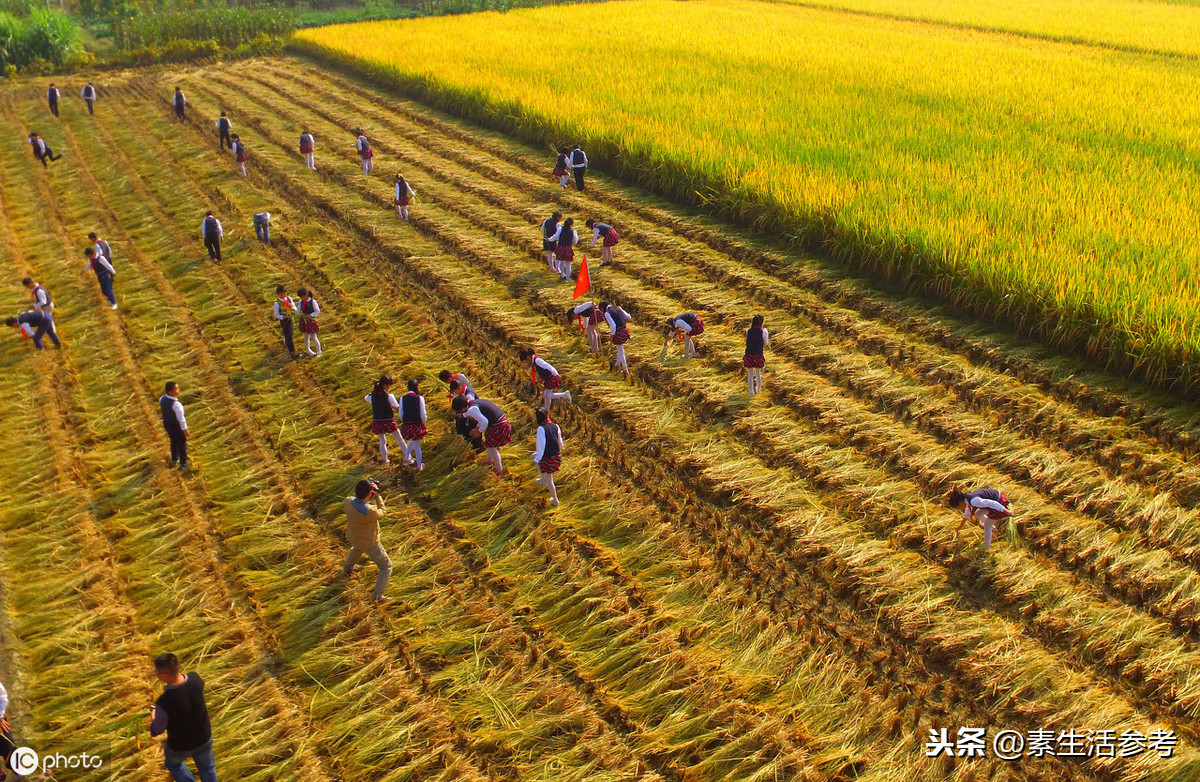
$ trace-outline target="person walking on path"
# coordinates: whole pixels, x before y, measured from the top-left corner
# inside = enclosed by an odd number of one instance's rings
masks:
[[[594,301],[586,301],[571,308],[567,308],[566,315],[568,323],[578,321],[586,336],[589,352],[598,354],[600,350],[600,341],[598,331],[598,327],[601,316],[600,311]]]
[[[97,98],[97,92],[93,84],[89,82],[81,90],[80,96],[86,103],[89,115],[94,115],[94,104]]]
[[[539,476],[536,481],[546,486],[549,491],[551,507],[557,507],[559,502],[553,475],[560,469],[563,441],[560,427],[551,421],[547,412],[543,410],[536,411],[537,429],[533,461],[539,470]]]
[[[558,152],[558,156],[556,162],[555,167],[552,172],[552,176],[556,178],[561,188],[566,188],[571,176],[569,158],[569,150],[565,147],[561,147]]]
[[[219,145],[220,151],[224,152],[227,146],[232,150],[233,146],[231,135],[231,123],[227,116],[226,111],[222,109],[220,116],[216,122],[216,127],[219,137]]]
[[[297,309],[295,302],[287,293],[286,286],[278,285],[276,289],[277,297],[273,305],[273,312],[275,319],[279,322],[286,348],[293,359],[297,357],[294,343],[294,326],[292,315]]]
[[[749,393],[752,397],[762,390],[762,370],[765,366],[764,348],[770,344],[770,336],[768,330],[762,326],[764,322],[762,315],[754,315],[750,328],[746,331],[746,344],[743,362],[746,369]]]
[[[962,518],[955,530],[956,535],[966,522],[973,520],[984,530],[984,549],[989,549],[996,523],[1013,515],[1013,509],[1006,495],[994,488],[980,488],[966,492],[956,489],[949,494],[947,503],[949,507],[962,512]]]
[[[59,160],[64,155],[61,152],[56,155],[43,138],[36,132],[31,132],[29,136],[29,142],[32,146],[34,157],[40,161],[44,167],[48,167],[48,163]]]
[[[170,442],[170,461],[172,465],[184,469],[188,468],[190,464],[187,453],[187,441],[190,434],[186,420],[184,407],[179,399],[181,391],[177,382],[170,381],[165,386],[164,393],[159,399],[163,425]]]
[[[96,246],[85,248],[84,254],[87,259],[87,263],[84,268],[84,272],[90,269],[95,273],[101,292],[109,302],[113,310],[119,309],[113,288],[113,280],[116,274],[113,266],[105,256],[97,252]]]
[[[577,143],[572,150],[570,158],[570,165],[574,175],[577,190],[581,192],[585,189],[584,177],[588,166],[588,160],[585,152],[584,152]]]
[[[150,734],[155,737],[165,733],[167,737],[164,746],[164,764],[175,782],[195,782],[195,778],[186,763],[190,759],[195,763],[201,782],[217,782],[211,725],[204,695],[204,681],[197,672],[182,673],[180,661],[173,653],[163,653],[154,658],[155,676],[165,685],[151,712]]]
[[[7,318],[6,323],[9,327],[15,327],[21,329],[25,338],[32,338],[36,350],[44,350],[43,337],[48,334],[56,347],[61,347],[61,343],[54,326],[53,316],[49,313],[36,310],[31,310],[14,317]]]
[[[406,181],[401,174],[397,173],[394,185],[395,190],[394,195],[394,204],[396,208],[397,216],[402,219],[407,223],[409,220],[409,206],[411,197],[415,197],[416,193]]]
[[[173,97],[173,103],[175,114],[180,121],[185,121],[185,117],[186,98],[180,87],[176,85]]]
[[[684,358],[692,358],[698,355],[694,339],[704,333],[705,327],[701,318],[693,313],[685,313],[666,320],[667,345],[672,337],[680,337],[684,344]]]
[[[46,97],[51,112],[56,118],[59,117],[59,101],[61,97],[61,92],[52,82],[47,89]]]
[[[512,436],[510,424],[504,412],[493,402],[479,398],[469,399],[464,395],[455,396],[452,402],[452,409],[456,415],[469,419],[475,424],[469,434],[473,437],[482,437],[489,461],[492,465],[496,475],[504,475],[504,470],[499,449],[511,442]]]
[[[111,264],[113,260],[111,247],[107,241],[99,237],[97,233],[93,231],[88,234],[88,238],[92,243],[98,255],[102,255]]]
[[[206,213],[205,217],[202,223],[202,238],[210,259],[218,262],[222,260],[220,247],[223,236],[223,228],[220,222],[211,211]]]
[[[561,278],[568,281],[572,279],[572,262],[575,254],[574,249],[579,240],[578,233],[573,227],[573,218],[566,218],[559,227],[552,239],[555,244],[554,256],[557,263],[556,271],[560,274]]]
[[[373,171],[373,161],[374,153],[369,141],[361,129],[356,129],[356,149],[361,159],[364,175],[370,175]]]
[[[299,150],[305,161],[306,166],[312,171],[316,172],[315,159],[315,137],[306,129],[301,135],[299,141]]]
[[[386,466],[390,464],[387,446],[387,435],[391,433],[402,450],[407,451],[407,444],[400,433],[396,420],[396,413],[399,409],[399,403],[390,391],[394,380],[384,373],[376,383],[372,391],[363,399],[371,405],[373,417],[371,431],[377,435],[382,463]]]
[[[264,211],[253,214],[253,225],[256,237],[261,242],[270,244],[270,231],[271,213]]]
[[[22,285],[29,290],[31,295],[33,309],[51,314],[53,313],[54,307],[52,298],[48,290],[42,284],[35,282],[30,276],[22,279]]]
[[[599,309],[603,314],[606,322],[610,329],[610,338],[616,350],[616,357],[615,366],[624,376],[628,377],[629,370],[624,347],[630,337],[628,325],[631,321],[631,316],[621,307],[602,301],[599,305]]]
[[[248,155],[245,147],[238,134],[232,134],[232,149],[235,156],[235,161],[242,176],[245,178],[247,175],[246,163],[248,159]]]
[[[586,227],[593,230],[593,237],[590,247],[594,247],[597,241],[602,239],[601,266],[606,266],[612,264],[612,248],[619,243],[619,234],[611,225],[590,219],[585,222]]]
[[[416,464],[418,472],[423,470],[423,456],[421,441],[426,434],[427,416],[425,398],[419,394],[419,381],[411,378],[407,383],[407,393],[400,398],[401,437],[407,441],[403,462],[405,466]]]
[[[562,386],[562,378],[554,367],[536,354],[534,350],[527,348],[519,351],[519,358],[531,371],[531,377],[535,390],[539,379],[543,385],[544,404],[542,408],[549,413],[553,401],[557,399],[565,399],[571,402],[571,395],[569,391],[558,392],[554,390]]]
[[[299,306],[300,319],[299,330],[304,336],[306,354],[311,357],[320,357],[322,353],[322,347],[318,337],[319,327],[317,319],[321,312],[320,306],[308,289],[301,287],[298,291],[301,300]]]
[[[542,239],[542,249],[546,254],[547,263],[550,269],[557,271],[557,266],[555,260],[555,251],[557,243],[554,237],[557,235],[559,228],[559,221],[563,218],[560,212],[554,212],[552,216],[543,221],[541,225]]]
[[[346,497],[343,506],[347,521],[347,538],[350,548],[342,573],[348,578],[358,568],[361,557],[365,554],[378,566],[378,574],[372,596],[372,601],[382,604],[390,601],[384,595],[392,570],[390,558],[380,542],[379,523],[387,511],[378,484],[368,479],[362,479],[355,485],[355,497]]]

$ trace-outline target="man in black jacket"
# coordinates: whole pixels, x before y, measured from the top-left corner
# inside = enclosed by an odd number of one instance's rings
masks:
[[[195,782],[195,778],[185,763],[190,757],[196,765],[201,782],[217,782],[211,727],[203,693],[204,683],[199,674],[194,672],[184,675],[181,671],[180,662],[174,654],[164,653],[154,659],[155,676],[164,683],[164,690],[157,700],[151,714],[150,732],[153,737],[165,732],[167,737],[164,747],[165,766],[176,782]]]

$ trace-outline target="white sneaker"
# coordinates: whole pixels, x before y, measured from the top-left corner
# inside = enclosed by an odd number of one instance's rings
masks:
[[[314,352],[311,350],[306,350],[307,355],[311,357],[315,357],[319,356],[319,354]]]
[[[114,303],[111,305],[111,309],[113,310],[117,310],[119,307],[120,306],[116,303]]]

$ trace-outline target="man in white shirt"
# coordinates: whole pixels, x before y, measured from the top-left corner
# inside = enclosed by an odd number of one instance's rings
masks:
[[[166,384],[164,394],[159,400],[163,424],[171,444],[171,454],[170,458],[172,465],[184,469],[190,466],[187,454],[187,440],[189,433],[183,405],[179,400],[180,392],[179,386],[176,382],[172,381]]]
[[[573,171],[577,189],[579,191],[585,190],[584,178],[588,163],[586,154],[577,143],[570,154],[570,166]]]
[[[82,88],[80,96],[85,100],[88,109],[89,115],[94,115],[94,105],[97,95],[96,91],[93,85],[89,82]]]
[[[112,309],[117,310],[118,306],[113,288],[113,279],[115,275],[115,270],[108,258],[98,251],[99,243],[95,246],[84,249],[84,253],[88,260],[87,264],[84,268],[85,273],[89,268],[94,271],[102,293],[109,302]]]
[[[220,244],[223,237],[223,228],[219,220],[214,216],[212,212],[207,212],[202,224],[202,237],[211,260],[217,261],[221,261],[221,255]]]

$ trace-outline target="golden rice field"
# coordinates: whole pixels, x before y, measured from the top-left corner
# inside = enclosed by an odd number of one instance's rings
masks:
[[[206,678],[220,779],[367,782],[414,780],[865,780],[872,782],[1019,780],[1194,780],[1200,776],[1200,605],[1200,419],[1192,406],[1158,398],[1039,348],[828,274],[825,260],[799,255],[598,174],[585,194],[559,188],[546,176],[544,151],[474,127],[301,59],[101,74],[96,117],[74,110],[50,120],[36,82],[0,91],[0,255],[9,271],[4,305],[14,312],[26,301],[14,279],[33,273],[54,292],[64,349],[37,354],[11,332],[0,347],[0,408],[6,486],[0,494],[0,677],[14,699],[8,715],[19,740],[44,749],[98,738],[112,743],[111,771],[122,781],[165,780],[158,743],[145,735],[152,655],[170,649]],[[541,261],[537,225],[552,210],[610,220],[622,234],[614,266],[594,271],[593,296],[619,302],[634,315],[628,382],[562,317],[572,293]],[[421,380],[430,415],[425,472],[380,467],[362,396],[380,371]],[[395,567],[386,607],[369,602],[372,567],[347,582],[338,573],[346,549],[340,501],[362,475],[378,476],[390,501],[381,536]],[[517,350],[532,345],[562,371],[576,402],[554,406],[567,438],[558,511],[548,511],[532,465],[534,396]],[[458,368],[511,415],[516,439],[503,451],[510,473],[496,479],[455,434],[437,371]],[[1055,752],[1076,733],[1101,750],[1123,735],[1124,756],[1066,757],[925,757],[931,732],[1051,731]],[[269,312],[276,283],[312,288],[323,307],[323,358],[290,362]],[[1021,512],[988,553],[941,500],[954,484],[1001,486]],[[196,472],[171,470],[155,400],[165,379],[182,384]],[[741,365],[744,326],[758,312],[773,332],[764,393],[748,400]],[[89,229],[113,244],[120,311],[108,310],[79,256]],[[689,309],[708,321],[700,358],[686,362],[647,325]],[[250,151],[248,179],[217,146],[213,121],[224,108]],[[209,263],[197,235],[200,216],[211,208],[226,225],[225,262]],[[408,227],[392,211],[390,177],[401,170],[418,194]],[[43,171],[21,138],[33,126],[67,156]],[[376,176],[363,176],[348,128],[362,125],[376,148]],[[303,129],[317,137],[317,173],[306,169],[295,147]],[[254,242],[251,214],[272,212],[274,244]],[[186,124],[174,119],[168,97],[178,83],[190,99]]]
[[[824,251],[851,267],[951,303],[959,310],[1086,355],[1099,364],[1192,396],[1200,386],[1200,245],[1194,238],[1200,219],[1200,156],[1195,129],[1200,126],[1200,7],[1107,0],[948,6],[893,0],[836,2],[864,13],[738,0],[633,1],[313,29],[298,34],[299,48],[363,72],[385,85],[538,144],[550,169],[552,145],[582,139],[596,167]],[[965,29],[971,25],[1098,41],[1102,45],[1079,45],[1016,34]],[[1179,56],[1152,56],[1113,49],[1147,46],[1152,39]],[[888,18],[889,13],[951,20],[949,26]]]

